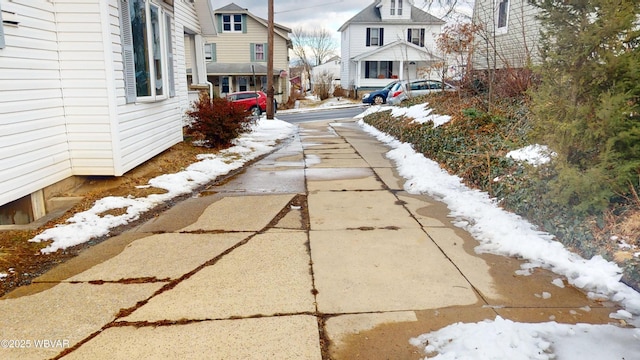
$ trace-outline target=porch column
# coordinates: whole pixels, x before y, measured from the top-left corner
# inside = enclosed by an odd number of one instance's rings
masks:
[[[204,44],[203,37],[197,33],[193,38],[193,50],[192,82],[196,84],[206,84],[207,80],[206,63],[204,53]]]
[[[359,60],[357,61],[356,74],[356,84],[355,82],[356,89],[360,87],[361,73],[361,61]]]
[[[404,80],[404,60],[400,60],[399,77],[400,80]]]

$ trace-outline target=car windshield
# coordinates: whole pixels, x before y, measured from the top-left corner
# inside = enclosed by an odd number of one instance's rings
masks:
[[[383,90],[389,90],[393,88],[393,87],[399,82],[395,81],[388,84],[388,85],[383,88]]]

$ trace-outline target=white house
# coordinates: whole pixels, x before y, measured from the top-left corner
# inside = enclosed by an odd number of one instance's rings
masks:
[[[327,76],[331,76],[330,93],[332,93],[336,85],[341,85],[340,78],[341,80],[341,60],[339,56],[334,56],[323,64],[315,66],[311,70],[311,85],[312,91],[315,84],[329,78]]]
[[[185,58],[185,44],[201,49],[200,26],[193,0],[93,0],[71,1],[59,0],[37,1],[0,0],[2,19],[0,26],[0,225],[30,222],[43,216],[52,208],[48,200],[76,185],[83,176],[120,176],[182,140],[183,115],[188,106]],[[195,74],[196,81],[206,82],[206,72]]]
[[[433,77],[439,78],[437,66],[442,60],[436,53],[435,37],[441,32],[444,21],[415,7],[411,0],[376,0],[341,26],[341,53],[342,63],[341,78],[342,86],[356,91],[384,87],[393,79],[409,79]]]
[[[540,23],[535,18],[538,10],[526,0],[476,0],[473,13],[473,23],[481,27],[480,34],[475,39],[472,63],[475,70],[515,68],[523,68],[530,64],[539,61],[539,43]]]

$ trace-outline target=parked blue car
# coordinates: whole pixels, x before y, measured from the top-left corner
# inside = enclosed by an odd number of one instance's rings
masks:
[[[373,104],[378,105],[386,103],[387,96],[390,89],[398,82],[397,80],[392,82],[387,85],[382,89],[373,91],[369,93],[363,95],[362,102],[368,104]]]

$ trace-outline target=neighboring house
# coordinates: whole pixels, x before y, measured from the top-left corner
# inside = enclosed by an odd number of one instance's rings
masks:
[[[334,56],[323,64],[316,66],[311,69],[311,89],[313,90],[316,84],[331,77],[331,83],[329,86],[331,94],[336,86],[340,85],[341,71],[341,60],[339,56]]]
[[[221,8],[209,12],[210,16],[201,16],[203,35],[205,39],[204,52],[207,63],[206,68],[208,81],[213,85],[215,95],[224,96],[231,92],[254,90],[266,90],[267,86],[268,28],[268,21],[252,14],[246,9],[232,3]],[[281,25],[274,24],[273,73],[272,74],[277,103],[287,102],[289,93],[289,49],[293,47],[289,37],[290,29]]]
[[[538,61],[539,51],[538,52],[540,25],[535,18],[538,10],[526,0],[476,0],[473,15],[473,23],[482,27],[476,38],[472,60],[473,70],[516,68],[523,68]]]
[[[0,0],[2,19],[0,26],[0,225],[30,222],[43,216],[53,208],[50,199],[78,185],[82,176],[120,176],[182,140],[183,114],[188,105],[186,67],[184,53],[185,41],[195,43],[200,27],[193,1],[178,0],[83,0],[82,4],[64,0],[32,1]],[[206,82],[203,73],[194,77]]]
[[[338,28],[341,33],[341,51],[342,65],[341,78],[342,86],[356,91],[383,87],[394,79],[439,78],[437,67],[443,60],[436,54],[435,38],[440,32],[445,22],[413,6],[411,0],[377,0]]]

